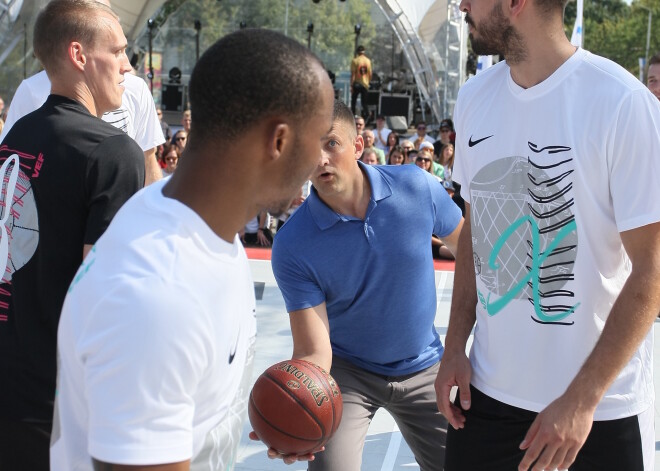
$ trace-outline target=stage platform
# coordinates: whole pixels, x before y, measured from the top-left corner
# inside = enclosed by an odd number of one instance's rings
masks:
[[[257,295],[257,314],[258,330],[253,381],[270,365],[279,361],[290,358],[292,350],[292,342],[287,314],[281,294],[275,282],[269,260],[269,252],[262,249],[249,249],[251,267]],[[370,427],[365,444],[362,471],[402,471],[419,470],[419,467],[392,418],[386,411],[380,410],[376,415]],[[235,468],[238,471],[302,471],[307,469],[305,462],[285,466],[281,461],[267,459],[266,448],[262,443],[249,440],[248,433],[251,429],[246,419]],[[436,270],[436,284],[438,304],[435,325],[443,341],[446,334],[454,279],[453,262],[447,262],[448,269]],[[658,425],[660,416],[656,394],[659,389],[660,369],[656,360],[654,368],[656,391],[655,420]],[[660,435],[656,425],[656,469],[660,471]],[[653,358],[660,358],[660,348],[656,342]],[[654,329],[656,337],[660,334],[660,323],[656,322]],[[257,259],[258,254],[264,259]]]

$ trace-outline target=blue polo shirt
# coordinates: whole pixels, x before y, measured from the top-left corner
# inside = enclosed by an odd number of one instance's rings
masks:
[[[404,375],[422,370],[436,363],[442,357],[443,347],[433,324],[436,311],[436,296],[434,270],[431,247],[431,234],[441,237],[451,234],[461,221],[461,212],[435,177],[415,166],[369,166],[358,163],[371,183],[371,196],[365,219],[338,214],[324,203],[314,188],[307,199],[276,234],[272,254],[272,267],[289,312],[312,307],[326,302],[333,354],[369,371],[384,375]]]

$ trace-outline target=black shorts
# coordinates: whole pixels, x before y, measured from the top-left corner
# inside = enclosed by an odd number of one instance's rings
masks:
[[[516,471],[526,451],[518,449],[537,413],[508,405],[493,399],[471,386],[471,409],[463,412],[466,418],[465,427],[459,430],[449,427],[447,437],[445,471]],[[639,422],[641,415],[607,421],[595,421],[586,441],[569,471],[644,471],[643,442],[642,436],[647,437],[649,424]],[[650,416],[652,433],[653,410]],[[457,396],[455,405],[461,407]],[[655,439],[651,437],[651,448]],[[651,460],[655,457],[651,451]],[[644,442],[645,446],[648,441],[648,437]]]

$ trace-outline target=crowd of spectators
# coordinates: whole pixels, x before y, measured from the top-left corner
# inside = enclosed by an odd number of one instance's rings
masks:
[[[372,128],[367,127],[362,116],[354,115],[357,134],[362,138],[364,148],[359,160],[368,165],[415,165],[435,176],[436,181],[443,186],[449,195],[464,213],[464,204],[460,194],[460,185],[452,181],[452,174],[455,156],[454,150],[455,134],[452,119],[443,119],[440,124],[437,139],[426,133],[427,127],[425,122],[418,123],[410,134],[400,134],[386,127],[385,116],[377,115],[376,126]],[[271,246],[274,234],[284,222],[304,200],[308,193],[302,191],[285,214],[276,219],[264,214],[247,224],[241,238],[247,246],[267,247]],[[434,258],[445,259],[454,259],[440,238],[433,236],[431,243]]]

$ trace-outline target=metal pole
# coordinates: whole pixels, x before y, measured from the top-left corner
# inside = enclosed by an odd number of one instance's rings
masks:
[[[148,36],[149,58],[149,71],[148,76],[150,83],[150,89],[153,94],[153,80],[154,76],[153,72],[152,49],[152,32],[154,25],[154,21],[151,17],[147,22],[148,30]]]
[[[359,38],[361,31],[361,24],[359,23],[354,26],[355,40],[354,51],[354,55],[357,55],[357,50],[359,39]]]
[[[647,38],[646,45],[645,60],[645,64],[648,70],[649,53],[650,41],[651,30],[652,22],[652,12],[649,8],[648,13],[648,17]],[[645,78],[647,78],[647,74],[645,74]]]
[[[314,27],[313,23],[312,22],[308,22],[307,28],[308,38],[308,49],[312,50],[311,49],[311,38],[313,33]]]
[[[199,59],[199,48],[201,27],[201,21],[199,20],[195,20],[194,23],[194,28],[196,32],[196,63]]]
[[[23,59],[24,57],[23,64],[23,71],[24,79],[28,78],[27,77],[27,67],[26,69],[27,63],[27,42],[28,40],[27,25],[28,24],[24,23],[24,50]]]
[[[286,0],[285,16],[284,35],[287,36],[288,36],[288,26],[289,6],[289,1],[291,0]]]
[[[649,56],[650,40],[652,21],[652,10],[645,6],[636,3],[636,6],[647,11],[648,11],[648,18],[647,35],[645,55],[645,62],[644,81],[646,81],[648,77],[647,76],[648,64]]]

